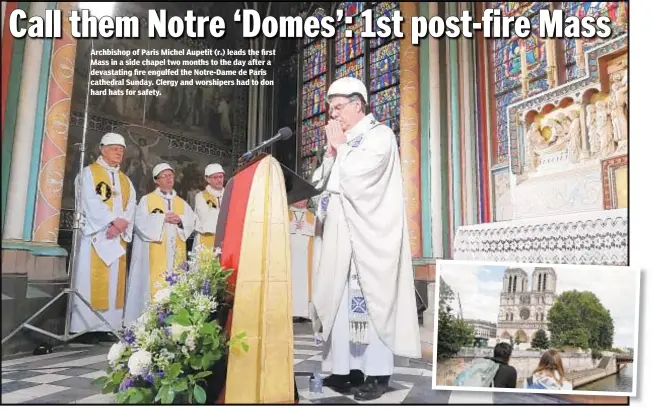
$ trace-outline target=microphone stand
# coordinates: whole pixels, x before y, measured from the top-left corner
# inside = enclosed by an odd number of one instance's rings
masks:
[[[292,133],[289,135],[281,133],[282,129],[276,135],[269,139],[263,142],[259,145],[243,154],[238,159],[238,163],[241,164],[245,163],[249,161],[256,156],[257,153],[263,150],[277,142],[281,140],[285,140],[291,137]]]
[[[88,111],[90,88],[91,59],[89,54],[89,70],[87,80],[87,88],[83,131],[81,144],[77,144],[79,147],[80,155],[78,181],[80,183],[75,183],[75,207],[73,229],[73,244],[71,250],[68,267],[69,285],[65,288],[55,297],[30,317],[24,321],[21,325],[1,340],[3,345],[22,329],[25,328],[42,334],[63,342],[64,344],[86,333],[92,329],[86,329],[78,333],[70,335],[70,325],[73,307],[73,298],[76,296],[106,325],[110,328],[113,334],[120,339],[120,335],[102,315],[92,307],[90,303],[75,287],[75,277],[78,263],[77,258],[77,253],[80,243],[82,220],[82,211],[81,196],[83,193],[83,177],[84,163],[88,118]],[[37,327],[29,323],[40,315],[61,298],[68,294],[65,322],[63,335],[58,335]],[[93,38],[91,39],[91,52],[94,48]]]

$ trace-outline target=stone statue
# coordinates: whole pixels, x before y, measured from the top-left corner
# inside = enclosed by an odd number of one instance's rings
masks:
[[[605,100],[600,100],[595,104],[596,108],[596,128],[600,145],[600,154],[602,157],[606,157],[612,154],[615,148],[614,143],[614,139],[613,128],[608,110],[608,106]]]
[[[547,119],[546,123],[550,127],[551,131],[551,137],[548,144],[559,144],[560,142],[564,142],[568,132],[571,121],[564,112],[560,112],[553,115]]]
[[[576,110],[569,111],[569,117],[571,121],[567,135],[567,141],[568,156],[571,163],[576,163],[579,161],[582,149],[581,132],[580,112]]]
[[[532,123],[527,131],[525,140],[526,156],[527,156],[526,161],[531,170],[536,170],[539,164],[539,156],[535,152],[536,148],[538,148],[545,144],[546,144],[545,140],[540,131],[539,125],[536,123]]]
[[[586,108],[586,119],[588,136],[589,144],[589,150],[592,156],[593,156],[600,151],[600,140],[599,135],[597,131],[596,118],[596,109],[593,104],[589,104]]]
[[[611,90],[612,90],[609,103],[610,112],[613,126],[614,140],[618,145],[619,150],[624,149],[627,145],[627,137],[628,128],[627,124],[628,108],[628,92],[627,73],[624,71],[613,77],[615,81],[612,85]]]

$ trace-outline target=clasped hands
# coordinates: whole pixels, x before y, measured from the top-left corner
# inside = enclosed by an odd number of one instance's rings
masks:
[[[107,230],[107,238],[112,239],[118,236],[126,230],[129,225],[128,221],[120,217],[118,217],[113,221]]]
[[[168,212],[165,215],[165,219],[163,220],[167,223],[171,223],[177,225],[181,223],[181,218],[173,212]]]
[[[326,136],[328,145],[327,146],[327,156],[335,156],[337,148],[341,145],[346,142],[346,138],[340,122],[336,120],[330,120],[325,127]]]

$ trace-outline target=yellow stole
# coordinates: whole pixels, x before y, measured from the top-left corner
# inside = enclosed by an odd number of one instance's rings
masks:
[[[164,228],[161,242],[150,242],[149,249],[149,262],[150,268],[149,272],[150,292],[151,299],[157,291],[167,285],[165,281],[165,272],[167,268],[167,239],[164,223]],[[164,198],[154,192],[147,195],[148,213],[164,213],[168,212]],[[173,269],[186,260],[186,242],[176,234],[176,244]],[[172,202],[172,212],[180,216],[184,215],[185,207],[184,201],[176,195]],[[157,287],[155,283],[160,283],[163,287]]]
[[[215,234],[209,233],[199,233],[199,241],[201,245],[205,248],[213,249],[215,245]],[[205,201],[210,208],[217,208],[219,209],[221,205],[221,201],[214,196],[206,190],[203,190],[203,196]]]
[[[91,304],[94,309],[99,310],[109,310],[109,275],[110,267],[106,265],[96,252],[95,248],[91,246]],[[96,162],[89,165],[91,171],[96,192],[107,206],[109,210],[113,211],[113,206],[114,194],[112,190],[113,185],[109,173],[103,166]],[[124,305],[126,274],[126,254],[119,258],[118,281],[117,291],[115,305],[117,309],[122,309]],[[123,211],[126,210],[131,192],[129,178],[121,171],[118,172],[120,182]],[[126,243],[121,236],[120,240],[122,248],[126,249]]]

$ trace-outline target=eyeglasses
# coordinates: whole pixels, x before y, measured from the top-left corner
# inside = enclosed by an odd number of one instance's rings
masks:
[[[345,103],[343,103],[333,106],[329,108],[329,114],[331,114],[334,112],[339,112],[346,106],[357,100],[352,99]]]

